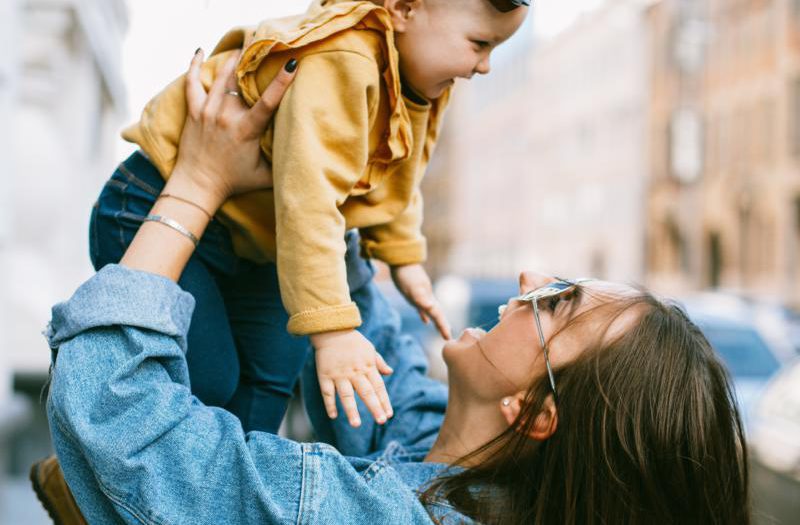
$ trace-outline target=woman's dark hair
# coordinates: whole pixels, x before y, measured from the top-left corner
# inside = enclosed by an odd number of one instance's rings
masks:
[[[445,501],[459,512],[485,524],[749,524],[747,449],[728,373],[701,332],[677,306],[663,303],[644,291],[633,298],[605,302],[573,318],[551,338],[551,342],[567,330],[577,330],[584,321],[596,322],[598,312],[606,313],[607,324],[581,356],[556,370],[558,424],[552,437],[538,442],[526,436],[550,393],[546,376],[530,385],[522,411],[514,425],[492,441],[455,463],[463,466],[480,456],[478,464],[435,480],[419,498],[426,506]],[[637,317],[628,331],[609,339],[609,325],[623,314],[632,311]]]

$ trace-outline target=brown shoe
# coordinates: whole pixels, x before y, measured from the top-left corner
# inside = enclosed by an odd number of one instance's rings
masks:
[[[33,464],[30,471],[30,479],[37,497],[56,525],[87,525],[86,521],[82,515],[67,485],[61,468],[55,456],[52,455]]]

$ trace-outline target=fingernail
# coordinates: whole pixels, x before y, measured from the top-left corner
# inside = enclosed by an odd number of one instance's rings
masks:
[[[195,52],[194,54],[196,55],[200,53],[201,51],[202,53],[202,48],[200,47],[198,47]]]
[[[296,70],[298,62],[295,58],[291,58],[286,64],[284,68],[286,72],[291,73],[292,73]]]
[[[352,426],[357,427],[358,427],[362,424],[361,423],[360,419],[356,419],[355,421],[354,419]]]
[[[391,409],[388,413],[388,418],[394,417],[392,416],[394,415],[392,410]]]

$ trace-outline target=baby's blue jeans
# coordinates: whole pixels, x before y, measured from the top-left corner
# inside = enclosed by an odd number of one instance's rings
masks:
[[[308,356],[309,344],[307,338],[291,336],[285,329],[288,317],[280,298],[276,266],[272,263],[258,264],[239,257],[234,253],[229,231],[215,219],[209,225],[177,284],[196,298],[189,333],[187,358],[192,392],[206,404],[225,408],[239,417],[245,431],[258,430],[277,433],[298,377]],[[164,181],[157,170],[143,154],[136,152],[119,166],[105,185],[92,211],[90,226],[90,254],[95,270],[119,261],[163,188]],[[348,260],[357,256],[358,235],[351,231],[348,235]]]

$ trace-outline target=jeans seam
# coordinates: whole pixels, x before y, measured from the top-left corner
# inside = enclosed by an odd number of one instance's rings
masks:
[[[107,181],[106,180],[105,186],[109,186],[114,187],[122,191],[126,190],[128,186],[129,185],[121,181],[116,180],[112,178]]]
[[[96,201],[93,207],[90,220],[90,257],[93,263],[97,260],[99,260],[99,238],[97,222],[99,218],[99,201]]]
[[[117,223],[119,235],[119,240],[123,253],[125,252],[127,248],[124,235],[124,227],[117,217]],[[127,194],[123,191],[122,196],[121,211],[127,211],[127,200],[128,202]]]
[[[126,178],[132,185],[136,186],[140,189],[155,197],[159,196],[160,192],[152,186],[140,179],[131,172],[124,164],[119,164],[119,170]]]

